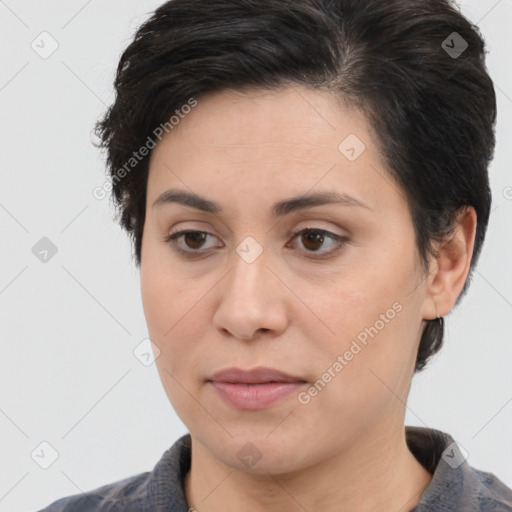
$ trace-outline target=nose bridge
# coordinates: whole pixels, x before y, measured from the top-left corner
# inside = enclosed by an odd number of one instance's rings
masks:
[[[247,237],[236,247],[233,255],[231,270],[226,278],[215,314],[214,321],[218,330],[229,332],[236,337],[246,340],[252,339],[258,330],[265,330],[272,331],[276,334],[284,329],[286,324],[286,316],[283,308],[279,307],[277,303],[280,299],[275,295],[279,292],[276,278],[266,265],[273,266],[267,257],[267,252],[253,237]]]
[[[258,295],[262,292],[267,279],[271,274],[267,267],[267,253],[259,242],[253,236],[247,236],[235,249],[235,253],[233,256],[233,269],[230,281],[230,286],[234,287],[236,292],[246,293],[252,295],[247,297],[247,301],[259,298],[252,296],[256,293]]]

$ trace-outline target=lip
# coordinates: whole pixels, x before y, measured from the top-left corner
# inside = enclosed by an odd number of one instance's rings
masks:
[[[308,382],[298,376],[292,375],[268,367],[259,367],[253,369],[245,370],[237,368],[228,368],[215,373],[208,382],[218,394],[225,403],[238,409],[252,410],[263,409],[285,398],[305,386]]]
[[[307,382],[299,376],[288,374],[278,370],[267,367],[258,367],[246,370],[234,367],[218,371],[207,380],[211,381],[215,381],[231,383],[257,384],[273,382]]]

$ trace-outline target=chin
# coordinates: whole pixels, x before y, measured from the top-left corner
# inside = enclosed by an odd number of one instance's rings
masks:
[[[216,458],[235,470],[256,474],[281,474],[296,471],[305,465],[304,457],[305,451],[297,447],[305,448],[303,443],[296,443],[290,439],[288,434],[280,436],[268,429],[259,433],[246,433],[237,435],[231,431],[232,437],[226,434],[221,441],[217,439],[213,440],[211,445],[205,444]]]

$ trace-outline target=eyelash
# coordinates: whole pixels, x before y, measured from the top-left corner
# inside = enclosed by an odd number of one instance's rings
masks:
[[[324,256],[313,256],[313,259],[324,259],[332,256],[340,251],[348,241],[346,237],[337,235],[329,231],[318,228],[307,227],[291,233],[292,239],[293,240],[299,235],[306,233],[320,233],[326,238],[330,238],[336,242],[336,247],[329,251],[321,253]],[[196,230],[182,230],[165,236],[163,240],[165,243],[170,245],[173,250],[191,259],[200,257],[203,255],[200,250],[184,250],[177,245],[177,239],[180,238],[186,234],[195,233],[199,233],[214,236],[207,232]],[[306,253],[313,254],[318,253],[318,251],[305,251]]]

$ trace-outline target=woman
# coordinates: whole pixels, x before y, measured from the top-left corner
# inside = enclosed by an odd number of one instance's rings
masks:
[[[404,427],[405,406],[413,374],[421,370],[443,342],[443,318],[463,297],[482,248],[491,202],[487,168],[493,154],[496,99],[484,62],[484,42],[476,29],[447,0],[217,0],[174,0],[162,5],[139,30],[120,60],[115,83],[117,99],[96,128],[107,160],[121,223],[132,238],[141,281],[144,310],[161,380],[171,403],[190,432],[168,449],[153,470],[53,503],[45,511],[224,510],[512,511],[512,491],[493,475],[472,468],[450,434],[427,428]]]

